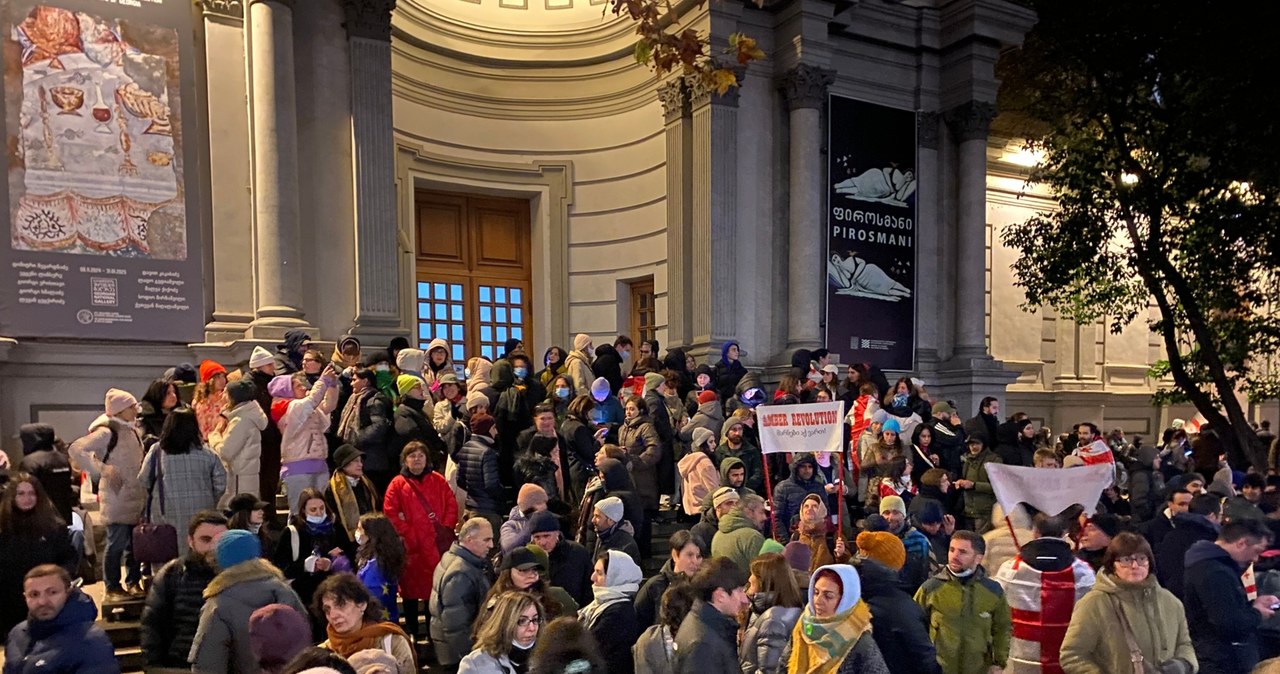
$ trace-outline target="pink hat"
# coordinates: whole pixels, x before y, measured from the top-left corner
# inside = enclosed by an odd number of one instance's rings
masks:
[[[114,388],[110,388],[105,395],[105,411],[108,416],[115,416],[122,412],[130,407],[138,407],[138,400],[129,392]]]

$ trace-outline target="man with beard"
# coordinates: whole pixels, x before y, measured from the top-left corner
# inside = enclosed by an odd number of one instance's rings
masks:
[[[1011,612],[1000,584],[986,576],[982,563],[986,548],[984,539],[975,533],[962,530],[953,534],[949,547],[946,567],[923,584],[915,595],[915,600],[924,610],[930,638],[936,647],[938,661],[945,674],[985,674],[993,668],[1003,668],[1008,658],[1012,628]]]
[[[723,426],[721,442],[715,452],[715,463],[723,469],[728,458],[735,458],[740,460],[744,468],[744,483],[740,484],[755,493],[760,494],[764,492],[764,479],[762,458],[759,450],[746,439],[743,421],[738,417],[730,417]]]
[[[217,539],[228,530],[228,521],[222,514],[212,511],[204,511],[194,516],[188,527],[188,554],[166,563],[155,576],[148,593],[140,624],[141,644],[148,668],[188,668],[188,658],[198,625],[204,601],[203,592],[217,574],[214,562],[214,551]]]
[[[71,577],[64,568],[51,564],[36,566],[24,576],[23,592],[29,617],[10,632],[6,643],[3,671],[9,674],[32,671],[66,674],[119,674],[119,664],[114,656],[112,644],[104,631],[95,624],[97,608],[92,599],[77,588],[71,588]]]

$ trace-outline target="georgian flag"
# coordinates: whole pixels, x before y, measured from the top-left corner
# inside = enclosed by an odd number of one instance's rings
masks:
[[[1103,440],[1099,439],[1089,445],[1075,449],[1073,453],[1080,458],[1081,458],[1086,466],[1104,464],[1110,464],[1114,465],[1115,461],[1114,455],[1110,448]]]

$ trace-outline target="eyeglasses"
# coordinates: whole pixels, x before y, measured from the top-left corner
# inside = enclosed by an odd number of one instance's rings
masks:
[[[305,357],[302,360],[302,362],[311,362],[316,363],[321,362],[318,360],[313,358]]]
[[[1150,566],[1150,561],[1148,557],[1144,555],[1130,555],[1132,556],[1119,557],[1114,560],[1115,564],[1126,566]]]
[[[524,628],[530,625],[537,625],[539,626],[543,624],[544,620],[541,616],[536,616],[531,618],[523,616],[517,618],[517,627]]]

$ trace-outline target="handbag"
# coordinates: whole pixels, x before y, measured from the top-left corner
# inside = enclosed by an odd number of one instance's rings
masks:
[[[1119,601],[1113,598],[1111,602],[1120,622],[1133,668],[1133,674],[1159,674],[1161,669],[1147,661],[1136,642],[1136,638],[1129,622],[1121,607]]]
[[[177,531],[173,525],[165,523],[151,523],[152,493],[158,488],[160,497],[160,513],[164,516],[164,494],[162,464],[160,457],[162,450],[158,445],[154,445],[152,452],[152,469],[155,479],[152,488],[148,489],[148,497],[141,523],[135,526],[132,533],[133,557],[137,562],[151,564],[162,564],[178,557]]]
[[[424,510],[428,513],[428,517],[434,528],[435,545],[438,553],[442,555],[452,547],[453,543],[457,541],[457,536],[454,530],[444,526],[439,522],[434,511],[429,505],[426,498],[410,480],[406,480],[415,494]]]

